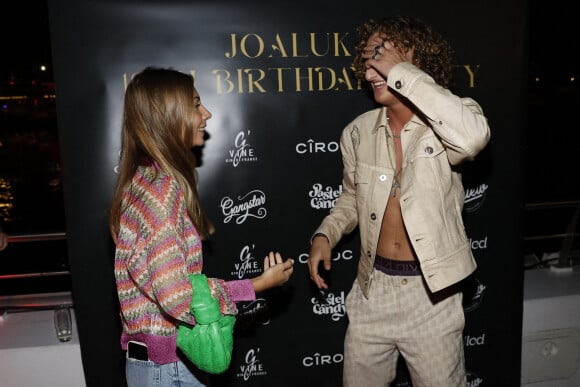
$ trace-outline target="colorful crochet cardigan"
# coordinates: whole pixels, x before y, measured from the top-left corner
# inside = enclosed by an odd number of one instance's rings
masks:
[[[150,360],[161,365],[177,361],[176,336],[178,322],[195,323],[190,311],[192,290],[188,274],[202,272],[202,245],[199,235],[187,213],[184,195],[176,180],[162,171],[155,162],[151,165],[139,167],[128,190],[124,193],[119,235],[116,241],[115,274],[123,329],[121,339],[122,350],[126,350],[128,341],[133,340],[147,344]],[[225,314],[237,314],[235,302],[254,300],[256,296],[250,279],[230,281],[209,278],[211,292],[219,301],[221,311]]]

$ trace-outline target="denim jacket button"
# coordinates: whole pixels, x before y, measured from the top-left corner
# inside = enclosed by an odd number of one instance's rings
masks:
[[[398,81],[395,82],[395,85],[396,89],[401,89],[402,85],[402,82],[398,80]]]
[[[387,177],[386,175],[382,174],[379,176],[379,180],[382,181],[386,181]]]
[[[432,154],[433,152],[433,148],[429,146],[428,145],[425,149],[425,152],[428,154]]]

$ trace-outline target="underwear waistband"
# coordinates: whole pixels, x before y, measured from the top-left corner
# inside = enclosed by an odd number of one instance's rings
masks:
[[[416,276],[421,274],[420,264],[418,260],[409,261],[405,261],[395,260],[380,256],[376,254],[374,263],[374,267],[384,273],[389,275],[408,276]]]

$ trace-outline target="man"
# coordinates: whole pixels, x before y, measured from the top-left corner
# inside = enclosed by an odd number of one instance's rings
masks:
[[[340,139],[343,162],[343,190],[333,210],[314,233],[308,263],[311,278],[320,290],[328,287],[319,271],[321,262],[327,271],[331,268],[331,250],[343,236],[359,227],[361,246],[357,277],[345,301],[349,323],[345,339],[343,380],[345,387],[372,387],[387,386],[394,380],[399,353],[404,357],[414,386],[465,387],[466,381],[462,335],[465,322],[462,305],[462,295],[455,285],[474,271],[476,266],[461,218],[464,193],[458,166],[466,160],[470,160],[483,149],[489,140],[489,127],[480,107],[473,99],[457,97],[447,89],[451,76],[452,52],[447,42],[429,26],[407,16],[367,21],[357,29],[359,35],[354,62],[357,77],[365,79],[371,86],[375,101],[381,106],[359,116],[346,126]]]

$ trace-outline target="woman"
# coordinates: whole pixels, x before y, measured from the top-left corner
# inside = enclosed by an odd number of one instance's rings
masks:
[[[202,103],[191,75],[168,69],[148,67],[133,77],[127,88],[125,96],[119,178],[112,202],[109,225],[116,244],[115,273],[123,327],[121,342],[122,349],[127,351],[126,375],[128,386],[152,386],[155,378],[160,378],[157,385],[168,386],[178,380],[181,386],[204,386],[207,378],[181,355],[176,346],[176,331],[180,323],[195,324],[190,308],[192,293],[189,274],[203,272],[202,240],[214,231],[201,206],[197,190],[195,170],[196,160],[191,148],[204,145],[204,131],[211,114]],[[285,283],[293,273],[293,259],[284,261],[279,253],[270,252],[264,259],[264,272],[256,278],[228,282],[215,278],[208,279],[212,295],[218,299],[223,314],[237,314],[235,302],[254,300],[256,293]]]

